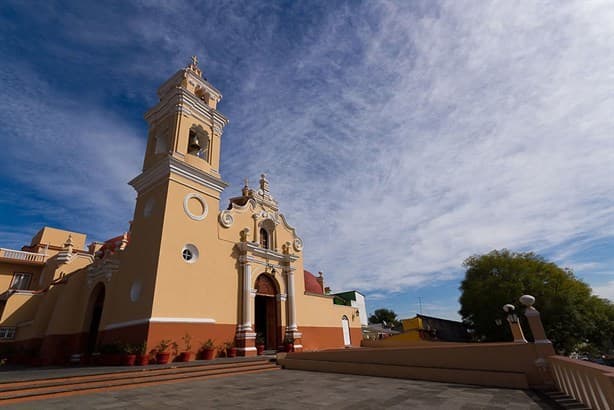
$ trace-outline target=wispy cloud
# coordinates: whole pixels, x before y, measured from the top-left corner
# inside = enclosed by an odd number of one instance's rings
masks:
[[[558,261],[574,262],[578,254],[589,254],[594,243],[614,243],[614,118],[614,57],[614,6],[600,1],[519,3],[503,2],[384,2],[282,6],[247,3],[210,3],[196,8],[187,3],[132,3],[133,14],[105,8],[98,13],[126,29],[126,35],[104,29],[104,25],[79,23],[94,19],[91,9],[65,13],[54,7],[47,11],[70,23],[62,26],[63,40],[49,45],[55,54],[87,64],[107,86],[102,96],[84,93],[85,107],[62,98],[71,94],[43,82],[36,71],[25,85],[15,73],[30,69],[13,63],[2,66],[11,96],[0,103],[9,128],[15,129],[5,149],[17,165],[5,164],[4,172],[73,213],[84,212],[71,227],[102,236],[131,217],[132,193],[124,183],[137,173],[143,153],[144,127],[118,105],[100,103],[115,100],[142,101],[133,111],[155,103],[155,87],[191,54],[203,55],[206,76],[226,95],[219,109],[231,119],[222,143],[222,176],[233,184],[223,198],[234,196],[243,177],[255,178],[266,171],[283,211],[305,241],[305,262],[313,271],[322,270],[334,289],[358,288],[374,296],[459,278],[464,257],[502,247],[542,252]],[[583,257],[581,268],[592,269],[590,263],[612,264],[613,259]],[[50,128],[42,129],[28,119],[36,118]],[[34,152],[24,153],[21,144],[34,145]],[[93,213],[99,216],[95,223],[84,216]],[[45,167],[33,158],[45,158]]]
[[[593,286],[593,293],[597,295],[602,298],[606,298],[613,302],[614,304],[614,281],[610,281],[600,286]],[[612,274],[612,272],[610,272],[610,277]]]
[[[24,204],[11,219],[17,217],[42,219],[72,230],[94,234],[94,239],[100,240],[117,233],[118,229],[127,230],[135,196],[132,189],[126,183],[127,176],[138,173],[144,149],[143,138],[128,125],[119,120],[115,114],[71,100],[55,90],[26,65],[4,64],[0,69],[3,85],[3,97],[0,101],[0,111],[7,114],[0,123],[4,135],[1,171],[19,191],[9,191],[10,187],[3,186],[3,203]],[[32,230],[30,225],[21,228],[26,237],[33,235],[41,226]],[[4,226],[3,235],[12,228]],[[23,78],[29,79],[25,88]]]

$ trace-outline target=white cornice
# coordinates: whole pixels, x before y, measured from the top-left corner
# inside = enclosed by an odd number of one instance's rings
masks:
[[[182,88],[175,88],[172,93],[145,113],[144,117],[150,124],[169,113],[180,111],[197,118],[201,120],[209,121],[221,128],[225,126],[229,123],[228,119],[218,111],[209,106],[190,92]]]
[[[229,185],[222,180],[171,156],[167,156],[152,167],[148,169],[130,181],[129,183],[137,192],[142,193],[146,191],[151,187],[157,184],[162,179],[168,177],[171,173],[175,174],[220,193]]]
[[[280,262],[293,262],[299,259],[297,255],[283,254],[269,249],[261,248],[258,244],[251,242],[240,242],[236,244],[240,251],[245,252],[249,252],[253,255],[264,259],[277,261]]]

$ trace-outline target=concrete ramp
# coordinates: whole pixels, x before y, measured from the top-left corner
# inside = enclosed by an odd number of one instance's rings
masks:
[[[552,347],[537,346],[532,344],[498,343],[491,344],[465,343],[450,343],[443,345],[382,348],[362,348],[293,353],[278,356],[278,363],[286,369],[305,370],[412,379],[486,386],[524,389],[531,388],[541,388],[551,384],[549,373],[544,364],[545,359],[551,354]]]

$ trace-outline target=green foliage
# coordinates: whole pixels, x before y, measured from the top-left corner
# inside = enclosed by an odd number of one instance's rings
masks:
[[[174,342],[170,339],[162,339],[158,344],[155,349],[159,352],[167,352],[170,346],[171,347]]]
[[[192,346],[191,342],[192,338],[190,334],[186,332],[182,339],[184,343],[185,350],[183,351],[190,352],[192,348]]]
[[[389,309],[382,308],[374,311],[374,312],[369,318],[369,323],[375,324],[378,323],[386,324],[386,326],[391,328],[396,327],[401,323],[397,319],[397,315],[394,311]]]
[[[461,309],[460,314],[479,340],[488,341],[511,340],[511,335],[505,320],[505,315],[501,308],[505,303],[516,305],[517,312],[521,312],[523,308],[518,301],[519,295],[530,294],[536,298],[535,308],[540,311],[547,337],[552,341],[556,350],[567,355],[579,345],[589,345],[595,350],[604,352],[610,349],[614,335],[614,304],[592,295],[590,287],[575,277],[571,270],[563,269],[533,253],[515,253],[504,249],[493,251],[484,255],[475,255],[466,259],[463,265],[466,269],[466,275],[460,287],[462,293],[460,299]],[[520,315],[523,322],[523,329],[528,339],[532,338],[524,316]],[[496,325],[497,319],[501,320],[503,325]]]
[[[134,346],[134,350],[135,354],[141,355],[145,355],[147,352],[147,345],[146,341],[143,342],[138,344]]]
[[[213,350],[215,347],[215,341],[209,338],[204,342],[201,343],[201,347],[200,350]]]

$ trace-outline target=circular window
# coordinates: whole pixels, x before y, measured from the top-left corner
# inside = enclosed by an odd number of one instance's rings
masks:
[[[204,219],[207,215],[208,211],[208,207],[204,197],[202,195],[194,193],[190,193],[185,196],[183,204],[184,211],[191,219],[199,221]]]
[[[139,299],[142,287],[142,286],[140,281],[136,281],[132,283],[130,290],[130,298],[132,302],[135,302]]]
[[[198,250],[195,246],[191,244],[186,244],[183,248],[181,252],[182,257],[186,263],[195,263],[198,258],[199,255]]]

